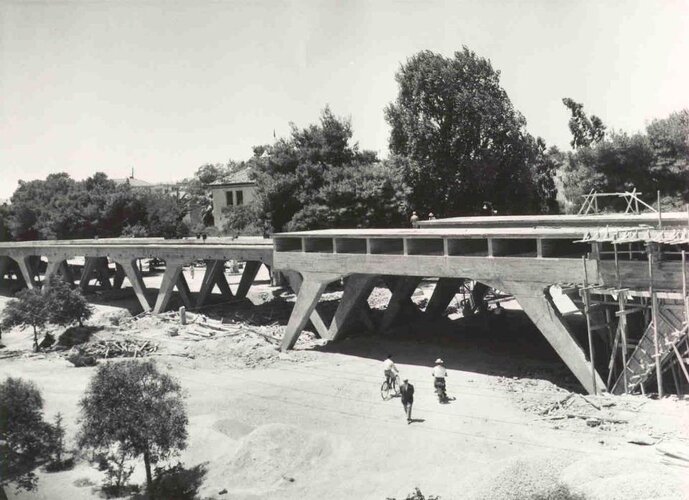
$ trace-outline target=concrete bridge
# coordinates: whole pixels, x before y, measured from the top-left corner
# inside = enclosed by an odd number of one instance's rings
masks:
[[[423,278],[439,278],[426,310],[429,314],[442,314],[465,279],[472,279],[513,295],[522,308],[588,392],[596,393],[607,386],[552,300],[551,287],[556,284],[566,288],[574,284],[577,291],[590,285],[613,288],[623,286],[633,290],[649,290],[648,262],[639,259],[639,245],[632,245],[614,261],[607,245],[597,242],[586,244],[580,242],[586,233],[602,230],[606,217],[588,217],[590,226],[581,226],[579,220],[571,227],[555,227],[556,218],[538,227],[530,227],[517,217],[492,218],[488,228],[477,227],[483,218],[464,218],[447,227],[435,228],[432,222],[420,229],[354,230],[328,230],[274,234],[274,266],[287,274],[299,275],[301,280],[297,300],[285,331],[282,348],[291,349],[309,319],[314,322],[315,308],[327,284],[345,278],[344,294],[330,325],[324,325],[325,339],[336,340],[341,336],[345,325],[356,315],[366,315],[366,300],[377,280],[384,278],[391,284],[392,296],[379,328],[386,329],[409,302],[412,294]],[[682,287],[681,263],[676,260],[653,263],[652,283],[657,293],[678,297]],[[663,219],[664,224],[686,224],[687,214],[679,213]],[[622,227],[636,227],[648,217],[624,216]],[[559,226],[568,226],[565,218]]]
[[[80,287],[86,289],[94,278],[105,288],[120,288],[125,278],[129,281],[144,311],[163,312],[167,307],[172,294],[176,288],[186,307],[190,308],[204,304],[216,284],[225,298],[244,298],[262,264],[272,268],[273,262],[272,240],[259,238],[213,238],[204,243],[198,240],[165,240],[161,238],[115,238],[111,239],[42,241],[0,243],[0,278],[4,278],[16,264],[17,278],[22,286],[33,287],[42,285],[39,267],[42,260],[47,262],[43,283],[53,275],[58,275],[72,283],[78,281]],[[142,258],[155,258],[164,260],[166,265],[155,303],[151,305],[146,297],[146,289],[136,261]],[[197,300],[193,303],[192,295],[182,270],[184,266],[199,260],[206,260],[206,270]],[[224,263],[230,259],[246,263],[238,289],[233,293],[224,274]],[[75,257],[85,257],[84,268],[80,276],[75,276],[66,261]],[[111,283],[108,259],[115,262],[116,270]]]
[[[617,244],[599,237],[582,244],[585,235],[606,230],[607,225],[649,232],[651,224],[687,229],[687,213],[669,213],[658,220],[657,214],[623,215],[499,217],[474,217],[423,222],[420,229],[327,230],[276,234],[272,240],[255,238],[215,238],[208,240],[118,239],[0,243],[0,279],[16,270],[17,280],[29,288],[42,285],[38,265],[47,260],[43,281],[56,274],[73,283],[76,279],[66,261],[79,255],[85,258],[84,269],[77,281],[83,289],[95,278],[106,288],[118,288],[128,278],[144,311],[164,312],[175,288],[187,308],[203,305],[216,284],[226,298],[244,298],[262,263],[283,273],[298,297],[285,330],[282,349],[291,349],[309,320],[320,337],[337,341],[348,321],[358,315],[374,329],[387,330],[404,310],[414,306],[409,299],[423,278],[437,278],[437,283],[424,314],[440,316],[465,280],[470,279],[511,294],[588,392],[595,393],[606,387],[597,369],[589,330],[589,353],[583,349],[554,302],[550,289],[556,284],[577,294],[595,288],[624,289],[629,297],[641,297],[637,303],[630,302],[634,312],[649,308],[644,297],[661,297],[676,302],[684,299],[681,262],[671,250],[664,259],[646,262],[642,238],[632,238],[619,254]],[[157,258],[167,262],[155,303],[150,305],[136,259]],[[380,278],[392,289],[392,296],[379,326],[372,325],[366,299]],[[343,279],[345,292],[329,325],[315,308],[328,283]],[[206,271],[195,303],[182,271],[183,265],[205,259]],[[223,272],[227,260],[245,261],[246,265],[238,289],[232,292]],[[114,278],[111,283],[108,260],[115,262]],[[679,304],[668,303],[669,309]]]

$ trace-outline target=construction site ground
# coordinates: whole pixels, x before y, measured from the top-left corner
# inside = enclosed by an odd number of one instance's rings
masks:
[[[674,395],[658,401],[638,396],[585,396],[568,370],[513,302],[505,302],[506,317],[498,323],[461,318],[458,313],[432,323],[413,317],[384,335],[365,334],[354,326],[354,335],[328,346],[307,331],[290,353],[279,352],[280,337],[295,295],[270,286],[264,274],[243,303],[212,307],[188,314],[189,325],[180,325],[178,313],[131,316],[137,305],[130,288],[91,295],[96,311],[87,329],[62,338],[78,337],[86,351],[111,353],[132,346],[173,374],[184,386],[189,417],[189,444],[179,458],[188,468],[205,462],[208,469],[198,496],[221,499],[403,499],[418,486],[425,495],[438,495],[443,499],[689,499],[689,404]],[[33,380],[44,394],[46,417],[62,412],[71,444],[78,429],[79,400],[96,368],[76,368],[66,359],[69,349],[33,354],[30,328],[3,332],[0,354],[0,380],[9,375]],[[38,489],[30,493],[6,489],[10,498],[45,499],[87,499],[99,497],[103,474],[83,459],[72,470],[55,473],[39,472]],[[391,352],[403,376],[416,387],[412,424],[407,423],[399,398],[383,401],[379,392],[383,377],[380,362]],[[436,357],[443,357],[448,367],[449,404],[440,404],[434,394],[431,368]],[[390,292],[380,286],[369,299],[375,315],[381,315]],[[324,296],[324,315],[333,310],[342,291],[335,287]],[[434,284],[424,282],[413,298],[422,307],[428,299]],[[199,288],[203,270],[196,270],[194,278],[184,271],[193,291]],[[131,482],[144,483],[144,470],[139,464]],[[154,289],[161,276],[146,276],[146,285]],[[65,328],[48,328],[59,339]],[[229,281],[234,287],[240,276],[232,275]],[[2,296],[0,307],[11,297]]]

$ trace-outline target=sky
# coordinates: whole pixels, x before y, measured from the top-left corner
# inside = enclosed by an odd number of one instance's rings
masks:
[[[34,1],[0,0],[0,198],[9,198],[20,180],[43,178],[53,172],[66,172],[80,180],[100,170],[114,178],[130,175],[152,182],[169,182],[191,176],[201,164],[249,159],[253,146],[273,142],[273,135],[288,137],[290,121],[301,127],[316,122],[323,107],[328,104],[336,115],[350,117],[356,142],[386,157],[389,128],[384,119],[384,107],[396,97],[395,73],[411,55],[425,48],[449,57],[464,45],[491,61],[515,107],[526,117],[528,131],[563,149],[569,148],[568,112],[561,101],[564,96],[583,103],[587,112],[600,116],[609,128],[631,132],[641,131],[650,121],[689,106],[689,0],[637,0],[403,1],[151,0],[129,1],[108,0]]]

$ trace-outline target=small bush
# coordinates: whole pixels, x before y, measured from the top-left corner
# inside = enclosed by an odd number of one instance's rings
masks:
[[[169,467],[156,467],[153,485],[154,498],[169,500],[194,500],[197,495],[207,471],[207,464],[200,464],[186,470],[181,463]],[[148,496],[141,495],[134,500],[146,500]]]
[[[427,497],[423,495],[418,486],[413,493],[408,494],[405,500],[440,500],[440,497],[438,496],[431,495]],[[388,498],[385,500],[397,500],[394,498]]]

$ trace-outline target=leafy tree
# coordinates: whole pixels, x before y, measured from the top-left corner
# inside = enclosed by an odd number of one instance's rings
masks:
[[[78,441],[81,446],[105,453],[116,448],[130,460],[143,456],[146,473],[149,498],[153,498],[151,466],[169,457],[186,446],[188,421],[179,383],[168,375],[160,372],[153,361],[138,362],[133,360],[117,363],[107,363],[100,366],[90,383],[81,402],[82,425]]]
[[[222,229],[224,233],[236,236],[240,234],[245,234],[256,235],[261,234],[260,222],[256,204],[248,204],[246,205],[224,207],[223,212],[223,222]]]
[[[38,352],[38,330],[44,326],[49,320],[50,314],[47,297],[37,288],[21,290],[15,299],[10,300],[6,305],[2,313],[2,328],[9,328],[20,325],[30,325],[33,329],[33,345],[34,351]]]
[[[445,215],[475,213],[485,200],[492,201],[500,211],[521,213],[535,210],[539,205],[532,166],[538,153],[536,140],[525,131],[526,120],[513,106],[500,83],[500,74],[490,63],[465,47],[450,58],[428,51],[422,51],[408,59],[395,76],[399,87],[397,99],[385,109],[386,119],[391,127],[389,146],[392,153],[406,159],[399,164],[404,179],[412,190],[410,200],[413,208]]]
[[[408,188],[403,184],[392,162],[384,162],[370,165],[354,164],[347,169],[329,170],[324,174],[323,185],[314,193],[310,195],[309,203],[296,213],[288,227],[292,230],[297,230],[354,227],[394,227],[403,225],[406,217]]]
[[[10,223],[11,211],[10,207],[6,204],[0,204],[0,241],[10,241],[12,238],[11,230],[9,224]]]
[[[671,114],[667,118],[653,120],[647,127],[646,131],[654,157],[654,162],[651,174],[658,182],[662,191],[670,195],[674,195],[680,204],[682,197],[685,201],[689,201],[689,109],[685,109]]]
[[[68,325],[77,322],[81,328],[84,321],[90,318],[93,313],[93,309],[86,300],[78,289],[73,289],[63,280],[56,276],[52,276],[46,285],[45,295],[49,312],[49,322],[59,325]]]
[[[177,238],[189,235],[189,227],[182,221],[186,213],[185,207],[176,198],[160,193],[150,193],[144,196],[147,207],[146,223],[148,236],[161,236],[167,238]]]
[[[327,106],[321,114],[319,122],[300,130],[293,123],[290,139],[277,139],[274,145],[254,147],[254,156],[246,163],[256,184],[259,216],[270,223],[276,231],[320,227],[323,220],[341,221],[350,225],[352,218],[342,218],[335,215],[349,210],[347,203],[364,203],[355,196],[349,198],[342,196],[340,184],[348,182],[350,186],[369,169],[376,170],[377,159],[375,152],[361,151],[356,143],[352,144],[352,128],[349,120],[336,117]],[[391,190],[382,190],[378,195],[387,196]],[[389,174],[399,178],[396,171],[390,169]],[[366,225],[362,217],[355,225]],[[390,214],[381,214],[384,220]]]
[[[587,116],[583,110],[583,104],[576,102],[569,98],[563,98],[563,103],[570,111],[572,115],[568,123],[573,137],[571,144],[572,148],[577,149],[581,147],[587,147],[599,142],[605,138],[605,132],[606,128],[601,119],[595,115]]]
[[[35,468],[48,458],[49,454],[48,442],[51,429],[49,424],[43,420],[43,399],[37,387],[31,382],[18,378],[8,377],[0,386],[0,495],[7,483],[13,483],[20,489],[31,490],[35,488],[37,483],[37,478],[33,472]]]

